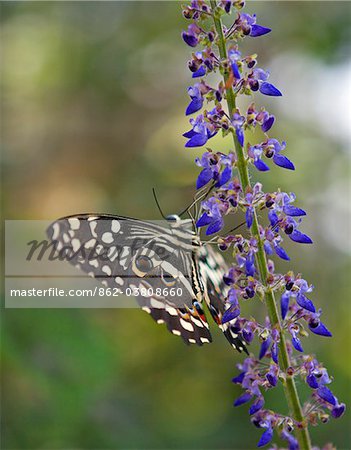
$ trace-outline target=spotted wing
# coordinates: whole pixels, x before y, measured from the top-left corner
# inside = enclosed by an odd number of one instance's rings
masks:
[[[203,288],[199,279],[193,245],[193,233],[185,228],[164,227],[159,224],[119,216],[83,214],[60,219],[50,225],[47,232],[51,241],[55,242],[57,251],[69,255],[68,261],[89,275],[100,280],[106,287],[117,288],[123,293],[127,287],[135,290],[138,303],[158,323],[165,323],[169,331],[182,337],[187,344],[193,343],[201,345],[212,341],[205,315],[202,308]],[[179,292],[179,288],[183,294],[174,296],[171,292]]]
[[[229,288],[223,281],[223,276],[228,270],[227,264],[220,253],[215,251],[210,245],[201,245],[199,252],[199,271],[203,281],[204,287],[204,294],[206,303],[212,317],[222,331],[229,342],[234,348],[240,352],[244,351],[248,353],[245,345],[238,331],[233,325],[233,321],[222,324],[222,317],[224,312],[228,307],[226,300]]]

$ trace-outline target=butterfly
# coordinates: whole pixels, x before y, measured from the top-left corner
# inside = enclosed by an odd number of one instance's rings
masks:
[[[159,324],[165,324],[170,332],[181,337],[185,343],[201,345],[212,342],[212,338],[203,306],[204,302],[210,314],[229,342],[236,350],[248,353],[239,331],[231,321],[222,325],[222,316],[229,306],[226,301],[229,288],[223,281],[223,276],[228,268],[222,255],[213,249],[210,244],[202,243],[193,228],[191,220],[182,220],[176,215],[167,216],[166,221],[161,224],[121,216],[102,214],[80,214],[59,219],[51,224],[47,231],[50,241],[54,243],[57,252],[66,253],[69,262],[92,277],[100,279],[106,287],[117,289],[122,293],[133,292],[140,306]]]

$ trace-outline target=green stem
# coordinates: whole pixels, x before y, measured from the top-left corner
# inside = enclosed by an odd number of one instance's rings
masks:
[[[297,390],[294,378],[287,373],[290,366],[290,361],[285,338],[281,325],[274,293],[271,289],[268,283],[268,277],[269,273],[267,265],[267,261],[263,243],[259,231],[259,224],[256,210],[254,210],[254,215],[252,227],[252,235],[256,238],[258,243],[257,260],[261,281],[265,287],[265,297],[267,309],[270,320],[272,326],[277,328],[280,334],[279,353],[280,365],[286,376],[286,380],[284,384],[284,390],[291,416],[303,426],[296,430],[296,436],[301,450],[311,450],[311,443],[308,429],[304,419],[300,401]],[[240,144],[234,132],[233,137],[237,158],[237,166],[243,191],[246,192],[251,186],[247,159],[243,148]],[[221,60],[226,62],[227,58],[226,42],[223,32],[222,23],[220,18],[217,14],[216,0],[210,0],[213,13],[213,19],[217,34],[217,44]],[[229,73],[225,72],[223,76],[226,88],[226,97],[229,115],[232,116],[236,107],[236,99],[232,87],[227,84]]]

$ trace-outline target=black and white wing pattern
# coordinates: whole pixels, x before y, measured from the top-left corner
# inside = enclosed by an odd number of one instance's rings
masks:
[[[136,292],[137,301],[143,310],[150,314],[157,323],[165,323],[170,332],[183,338],[184,343],[202,345],[213,341],[202,305],[204,297],[212,316],[227,338],[231,345],[239,351],[246,350],[245,346],[231,325],[221,325],[221,317],[226,307],[225,302],[228,287],[221,281],[225,270],[225,263],[221,255],[208,246],[202,246],[187,221],[170,222],[168,226],[120,216],[93,214],[81,214],[60,219],[51,224],[47,231],[50,240],[55,243],[56,250],[67,257],[69,262],[91,276],[99,279],[106,287],[119,288],[122,293],[128,288]],[[175,296],[174,292],[181,294]]]
[[[204,284],[204,297],[209,311],[213,319],[222,331],[229,342],[234,348],[240,352],[244,351],[248,353],[246,347],[239,334],[240,332],[235,327],[232,322],[222,323],[222,317],[227,307],[226,299],[228,294],[229,288],[223,281],[223,276],[228,270],[227,264],[221,254],[217,252],[209,245],[202,245],[199,251],[199,272]]]

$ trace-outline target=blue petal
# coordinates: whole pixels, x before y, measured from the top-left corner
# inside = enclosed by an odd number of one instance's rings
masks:
[[[317,391],[318,395],[325,401],[333,405],[336,405],[336,399],[330,390],[330,389],[325,386],[320,386]]]
[[[266,82],[262,82],[260,85],[259,90],[262,94],[270,96],[282,96],[282,94],[275,86],[270,83]]]
[[[306,213],[303,209],[289,205],[285,205],[283,209],[285,214],[289,216],[297,216],[297,217],[306,215]]]
[[[262,359],[265,355],[267,352],[271,342],[271,338],[270,335],[267,339],[262,342],[260,349],[259,355],[259,359]]]
[[[247,227],[250,228],[251,228],[253,221],[254,216],[252,207],[248,207],[248,209],[246,211],[246,215],[245,215]]]
[[[315,334],[327,337],[331,337],[333,335],[321,321],[317,327],[311,327],[309,324],[309,329]]]
[[[297,351],[302,352],[304,351],[302,347],[300,339],[296,337],[293,337],[292,339],[292,343],[294,347]]]
[[[240,79],[241,77],[241,76],[238,66],[234,61],[231,65],[231,66],[233,73],[233,74],[236,79]]]
[[[260,397],[250,406],[249,410],[249,414],[252,415],[256,413],[260,410],[261,410],[265,403],[263,397]]]
[[[206,134],[196,133],[195,133],[193,137],[191,137],[189,141],[185,144],[185,147],[197,147],[202,146],[207,142],[208,138]]]
[[[254,161],[254,163],[255,167],[260,171],[269,171],[270,169],[268,165],[260,159],[258,159]]]
[[[311,300],[309,300],[306,296],[302,294],[298,294],[296,298],[298,305],[305,309],[314,313],[315,312],[315,308],[314,305]]]
[[[236,384],[241,384],[244,379],[246,372],[241,372],[240,374],[232,379],[232,382]]]
[[[244,143],[244,134],[242,128],[238,127],[236,127],[236,135],[239,142],[242,147],[243,147]]]
[[[239,316],[240,312],[240,308],[237,306],[232,306],[226,310],[223,315],[221,320],[222,324],[224,324],[234,319]]]
[[[273,430],[272,428],[268,428],[262,435],[257,445],[259,447],[265,446],[267,444],[272,440],[273,436]]]
[[[219,179],[215,186],[218,187],[219,187],[225,184],[231,179],[232,173],[232,168],[228,166],[227,165],[221,174]]]
[[[203,213],[201,217],[198,220],[196,224],[197,227],[201,227],[210,224],[213,219],[213,218],[208,215],[207,213]]]
[[[197,179],[196,186],[197,189],[199,189],[208,183],[213,177],[213,172],[209,169],[203,169],[200,173]]]
[[[332,410],[332,415],[334,418],[338,418],[342,416],[344,414],[346,407],[344,403],[343,403],[336,405]]]
[[[277,384],[278,379],[277,378],[276,376],[270,373],[267,373],[266,377],[267,379],[271,385],[271,386],[275,387]]]
[[[185,43],[191,47],[196,47],[196,46],[198,43],[198,39],[193,35],[189,34],[185,32],[182,32],[182,37]]]
[[[261,126],[262,131],[265,133],[270,130],[273,125],[275,120],[274,116],[270,116]]]
[[[277,213],[273,210],[271,210],[268,212],[268,216],[271,226],[274,227],[276,225],[279,220]]]
[[[295,166],[294,165],[286,156],[278,154],[275,154],[273,158],[274,163],[279,166],[290,170],[295,170]]]
[[[295,242],[308,244],[312,244],[313,242],[310,237],[297,230],[295,230],[289,235],[289,238]]]
[[[189,139],[193,137],[195,135],[199,133],[197,133],[192,129],[187,132],[183,133],[183,135],[185,138],[189,138]]]
[[[210,235],[215,233],[219,231],[223,228],[224,224],[223,220],[222,219],[218,219],[210,224],[207,229],[206,231],[206,235]]]
[[[306,379],[307,384],[313,389],[317,389],[318,387],[318,383],[316,377],[312,374],[311,374],[307,376]]]
[[[200,66],[200,68],[192,74],[192,78],[195,78],[204,76],[206,74],[206,70],[205,66]]]
[[[200,98],[196,98],[192,99],[186,110],[186,115],[187,115],[194,114],[192,113],[199,111],[202,107],[203,103],[203,99],[202,97]]]
[[[265,253],[268,255],[272,255],[273,253],[273,251],[270,243],[268,242],[270,241],[265,241],[264,244]]]
[[[270,28],[264,27],[257,24],[255,24],[251,26],[250,36],[253,37],[258,37],[269,33],[271,30]]]
[[[279,350],[278,346],[276,342],[275,341],[272,345],[271,350],[271,356],[273,361],[277,364],[278,364],[278,350]]]
[[[281,315],[283,320],[284,320],[288,311],[289,307],[290,296],[288,292],[286,292],[282,294],[280,303],[281,305]]]
[[[235,400],[234,405],[235,406],[241,406],[241,405],[246,403],[252,399],[252,394],[246,392],[243,394]]]
[[[290,259],[288,255],[285,250],[281,247],[277,245],[274,246],[277,255],[282,259],[289,261]]]

